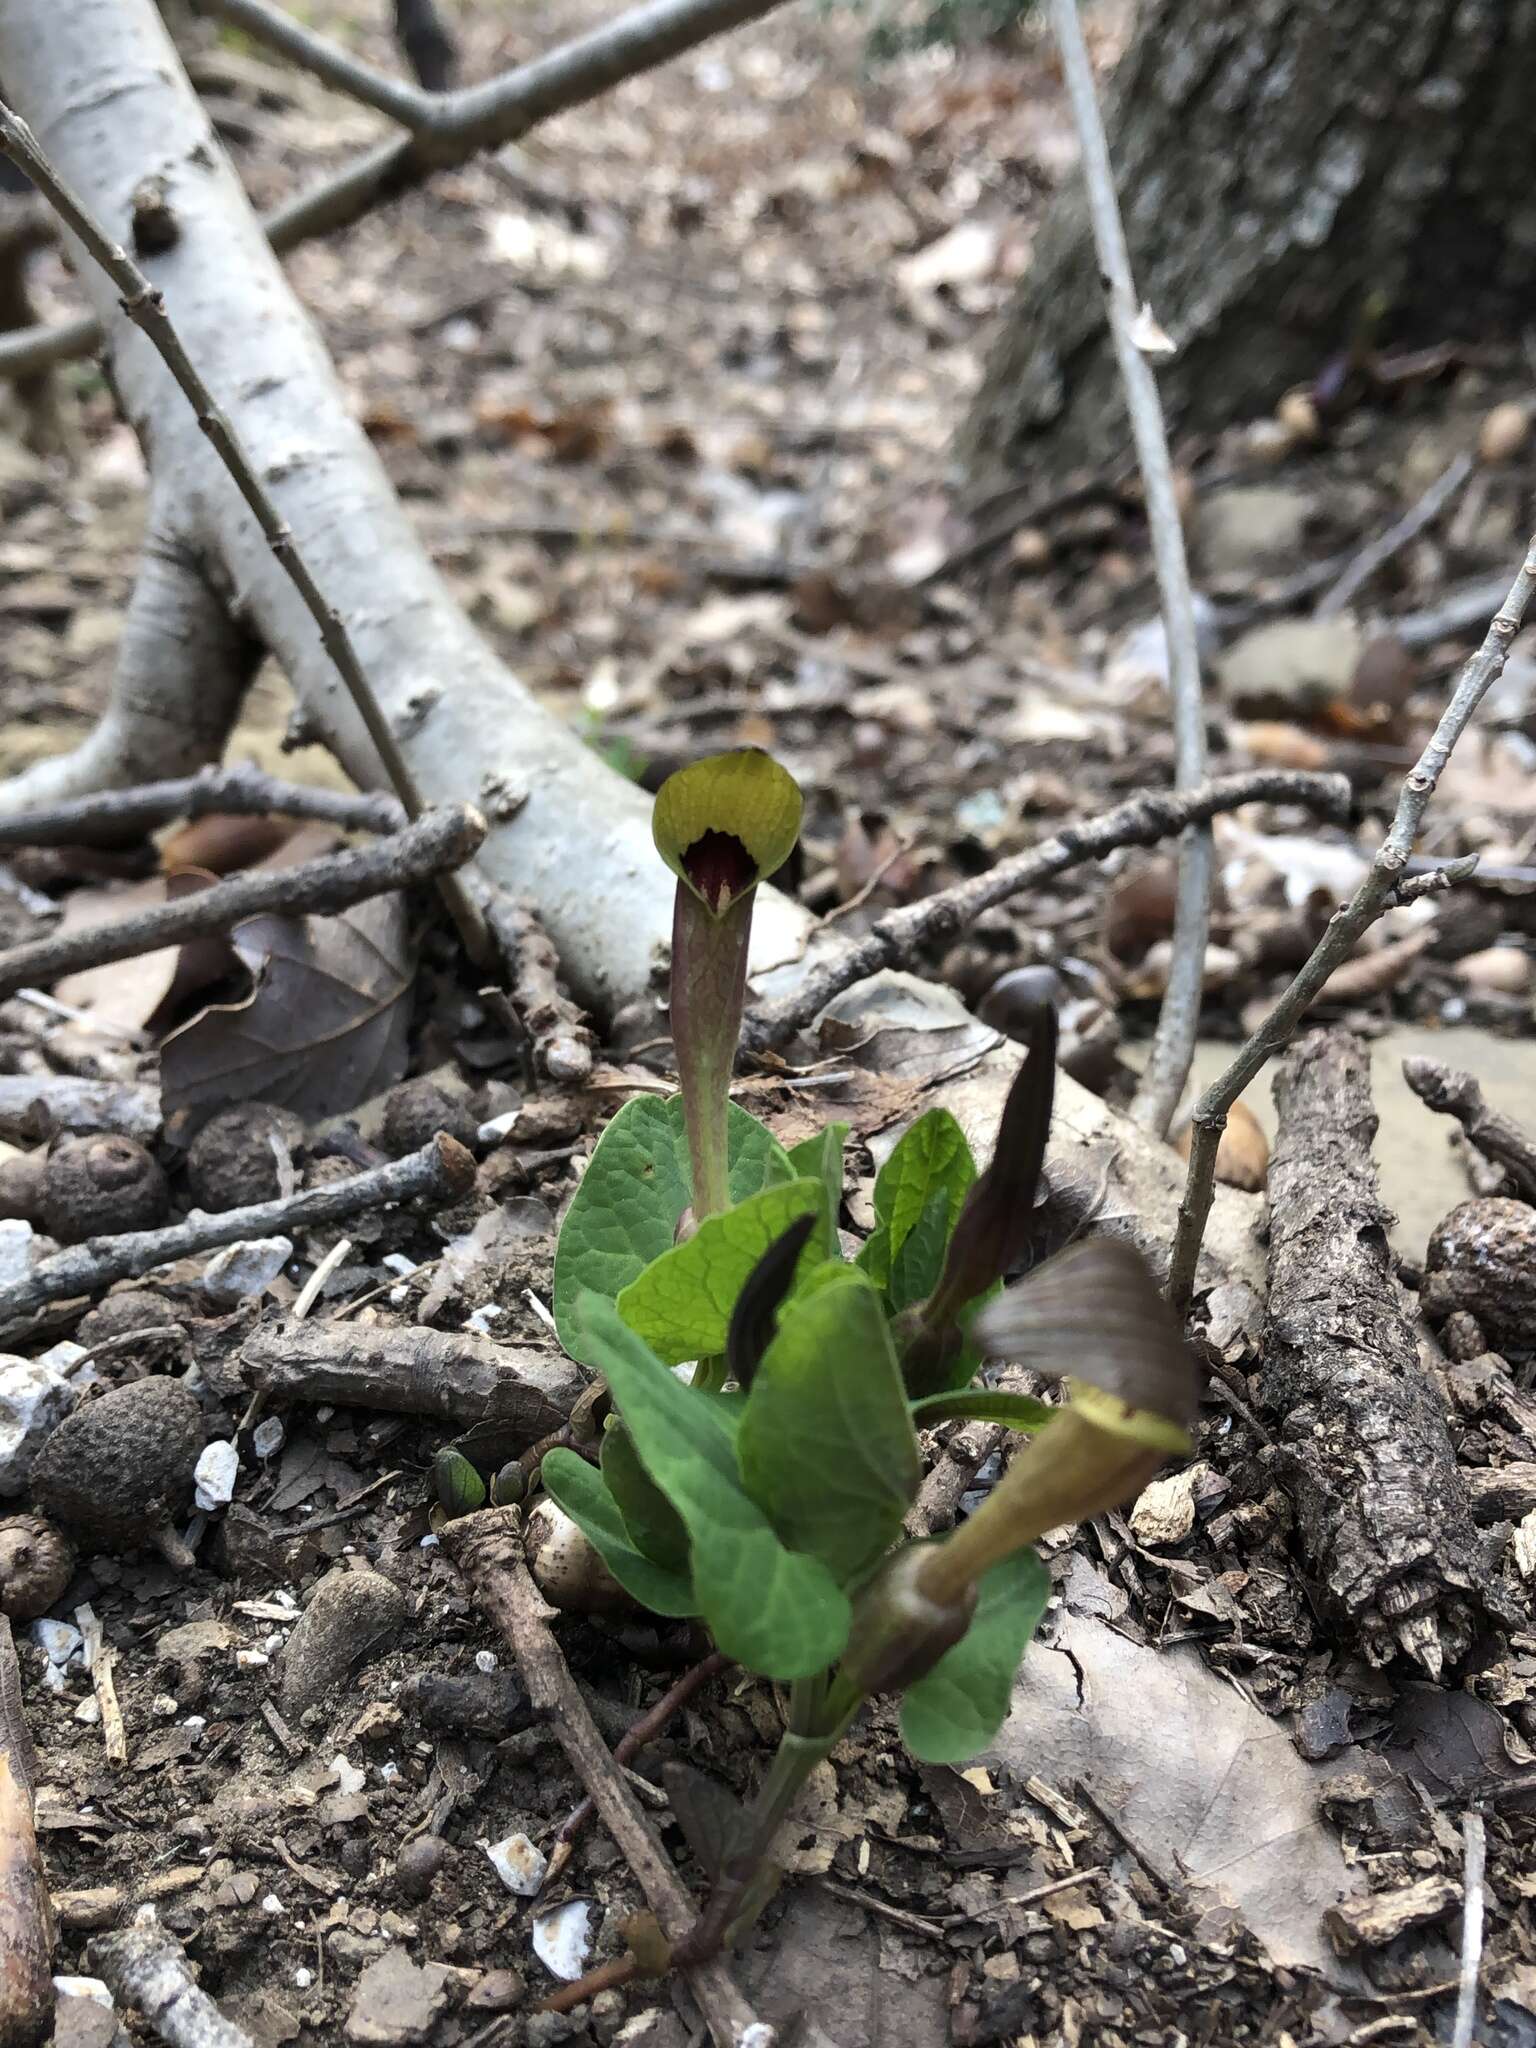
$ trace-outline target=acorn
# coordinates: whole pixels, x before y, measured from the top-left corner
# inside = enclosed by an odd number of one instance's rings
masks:
[[[405,1081],[390,1090],[386,1098],[381,1127],[381,1144],[390,1157],[398,1158],[421,1149],[440,1132],[445,1132],[471,1151],[475,1149],[480,1124],[465,1096],[451,1093],[427,1078]]]
[[[1294,444],[1309,445],[1320,439],[1321,424],[1317,406],[1310,392],[1303,388],[1297,388],[1285,393],[1276,408],[1275,418]]]
[[[1478,455],[1485,464],[1499,464],[1509,461],[1524,449],[1529,438],[1531,426],[1531,412],[1526,405],[1517,401],[1506,401],[1494,406],[1484,417],[1478,434]]]
[[[524,1535],[525,1554],[532,1577],[546,1599],[557,1609],[592,1614],[629,1610],[635,1604],[607,1568],[597,1550],[577,1524],[552,1499],[545,1498],[526,1516]]]
[[[1268,1140],[1256,1117],[1243,1101],[1239,1100],[1230,1106],[1215,1160],[1215,1177],[1221,1183],[1251,1193],[1261,1192],[1266,1185],[1270,1150]],[[1186,1121],[1173,1138],[1180,1157],[1189,1160],[1193,1135],[1191,1122]]]
[[[36,1503],[74,1532],[85,1549],[110,1552],[152,1545],[178,1568],[188,1568],[194,1560],[172,1525],[191,1506],[195,1467],[206,1434],[199,1401],[181,1381],[158,1374],[122,1386],[76,1408],[45,1441],[31,1471],[31,1489]]]
[[[66,1535],[46,1519],[33,1514],[21,1514],[0,1522],[0,1612],[14,1620],[33,1620],[45,1614],[62,1597],[73,1574],[76,1560],[74,1548]]]
[[[77,1244],[95,1236],[155,1228],[164,1221],[169,1209],[169,1190],[164,1173],[147,1149],[135,1139],[114,1132],[62,1139],[50,1151],[44,1172],[41,1212],[44,1230],[62,1244]]]
[[[0,1218],[24,1220],[36,1224],[41,1218],[47,1158],[40,1152],[16,1152],[0,1161]]]
[[[218,1112],[202,1126],[187,1152],[186,1171],[191,1196],[200,1209],[213,1213],[276,1199],[281,1193],[278,1158],[280,1146],[292,1157],[303,1148],[307,1128],[293,1112],[266,1102],[240,1102]]]
[[[1132,864],[1116,879],[1107,897],[1104,920],[1104,943],[1111,957],[1125,965],[1141,961],[1156,941],[1171,937],[1175,916],[1178,868],[1174,860],[1159,856]]]

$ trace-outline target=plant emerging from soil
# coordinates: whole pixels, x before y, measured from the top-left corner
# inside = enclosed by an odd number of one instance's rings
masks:
[[[677,876],[671,1014],[681,1093],[632,1099],[608,1123],[561,1227],[553,1285],[556,1325],[571,1356],[603,1375],[612,1400],[596,1465],[566,1447],[545,1453],[541,1481],[634,1600],[661,1616],[700,1618],[725,1656],[789,1687],[788,1727],[754,1801],[745,1807],[713,1780],[684,1766],[670,1775],[674,1811],[714,1885],[700,1923],[671,1961],[695,1960],[744,1934],[773,1890],[772,1839],[807,1777],[874,1693],[899,1693],[902,1735],[917,1759],[957,1763],[989,1743],[1006,1714],[1015,1671],[1045,1608],[1050,1580],[1031,1545],[1045,1530],[1103,1510],[1134,1493],[1167,1454],[1187,1450],[1196,1379],[1179,1330],[1140,1255],[1116,1239],[1080,1242],[1004,1292],[1001,1281],[1026,1258],[1051,1109],[1056,1022],[1041,1008],[985,1173],[949,1112],[931,1109],[902,1136],[875,1181],[875,1227],[851,1261],[841,1255],[838,1225],[847,1126],[836,1122],[789,1151],[728,1097],[741,1022],[754,891],[788,856],[800,828],[800,791],[767,754],[741,750],[689,766],[664,783],[655,807],[655,843]],[[918,1430],[963,1416],[1002,1422],[1032,1438],[979,1509],[941,1541],[902,1540],[921,1475]],[[1016,1359],[1067,1388],[1062,1406],[974,1383],[986,1354]]]

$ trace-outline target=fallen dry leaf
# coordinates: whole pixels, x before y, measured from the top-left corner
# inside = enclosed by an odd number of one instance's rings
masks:
[[[392,1085],[405,1071],[414,957],[402,898],[392,895],[363,903],[335,917],[290,918],[268,914],[248,920],[232,933],[232,947],[254,978],[250,994],[235,1004],[211,1006],[169,1037],[162,1048],[162,1095],[166,1119],[191,1112],[196,1122],[234,1101],[263,1100],[287,1107],[309,1120],[341,1113]]]

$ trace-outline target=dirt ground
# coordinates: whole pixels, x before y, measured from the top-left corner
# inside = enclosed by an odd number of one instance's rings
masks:
[[[523,149],[448,175],[288,266],[434,556],[499,652],[624,772],[645,780],[723,744],[770,746],[808,793],[801,895],[822,912],[864,893],[848,923],[970,873],[1172,771],[1150,564],[1135,490],[1109,479],[1055,480],[1008,505],[971,504],[946,455],[994,320],[1075,151],[1045,43],[871,64],[858,19],[788,12],[539,129]],[[1450,2039],[1469,1806],[1485,1812],[1490,1875],[1479,2039],[1492,2048],[1536,2044],[1536,1632],[1530,1625],[1536,1423],[1529,1321],[1435,1363],[1463,1473],[1513,1475],[1481,1518],[1517,1600],[1436,1683],[1404,1658],[1372,1667],[1304,1570],[1264,1418],[1257,1318],[1235,1314],[1220,1333],[1197,1459],[1163,1499],[1045,1545],[1056,1587],[1050,1623],[998,1749],[966,1773],[912,1765],[881,1709],[819,1771],[788,1852],[789,1878],[738,1967],[743,1990],[786,2040],[891,2048]],[[494,2048],[589,2040],[678,2048],[702,2038],[687,1990],[642,1985],[566,2016],[531,2011],[555,1982],[533,1939],[561,1909],[593,1962],[618,1952],[639,1891],[599,1825],[539,1898],[509,1889],[486,1846],[548,1842],[582,1791],[429,1525],[430,1465],[451,1426],[360,1407],[277,1405],[266,1433],[238,1363],[257,1308],[206,1315],[190,1267],[128,1291],[183,1327],[119,1345],[91,1367],[109,1385],[196,1363],[207,1434],[241,1449],[233,1505],[199,1518],[196,1568],[87,1547],[55,1617],[93,1610],[112,1655],[127,1761],[107,1761],[98,1692],[69,1640],[17,1627],[61,1974],[87,1974],[90,1937],[149,1902],[255,2042]],[[1211,662],[1213,764],[1339,768],[1356,791],[1347,829],[1278,806],[1223,821],[1202,1079],[1274,996],[1361,870],[1453,667],[1482,631],[1456,600],[1517,566],[1533,505],[1530,433],[1489,437],[1492,409],[1532,399],[1526,353],[1453,335],[1434,360],[1375,364],[1365,393],[1312,434],[1248,421],[1181,457]],[[396,1329],[486,1334],[557,1362],[542,1321],[555,1219],[620,1084],[568,1098],[529,1088],[504,1030],[434,930],[412,997],[411,1070],[444,1070],[480,1120],[518,1110],[459,1210],[372,1220],[310,1311],[368,1348]],[[1425,845],[1438,859],[1479,852],[1482,880],[1390,915],[1325,1011],[1376,1040],[1378,1071],[1443,1042],[1511,1114],[1532,1099],[1536,651],[1520,642],[1491,715],[1445,776]],[[10,773],[82,736],[104,701],[142,518],[142,463],[94,366],[61,372],[71,452],[40,458],[0,431],[1,767]],[[1169,920],[1166,864],[1141,855],[1074,871],[985,919],[927,968],[977,1004],[1015,967],[1056,970],[1069,1071],[1121,1104],[1154,1019]],[[195,68],[259,205],[365,145],[380,124],[234,38],[200,38]],[[1381,1147],[1404,1279],[1418,1281],[1441,1214],[1511,1184],[1399,1088]],[[688,1628],[564,1620],[561,1646],[611,1740],[701,1652]],[[748,1788],[781,1725],[773,1687],[732,1674],[713,1682],[635,1766],[664,1825],[660,1765],[683,1754]],[[12,1001],[0,1008],[5,1071],[138,1072],[138,1054]],[[567,0],[533,19],[474,0],[453,9],[467,77],[486,77],[601,16]],[[1317,601],[1465,450],[1470,474],[1337,619],[1316,619]],[[335,779],[320,749],[284,750],[285,686],[265,675],[231,749],[294,777]],[[18,859],[29,887],[125,886],[132,862]],[[752,1107],[796,1137],[835,1103],[770,1073]],[[382,5],[327,2],[312,19],[389,65]],[[1323,1939],[1324,1906],[1414,1892],[1401,1921]],[[268,1316],[289,1308],[337,1231],[306,1236],[263,1297]],[[112,2040],[100,2007],[67,2000],[56,2037],[69,2048]],[[366,1574],[378,1612],[298,1631]],[[857,1217],[889,1105],[856,1130]],[[1093,16],[1096,56],[1111,62],[1126,24],[1116,7]],[[62,311],[71,281],[44,256],[41,296]],[[94,1336],[61,1320],[22,1350]],[[614,1044],[604,1071],[634,1080],[634,1045]]]

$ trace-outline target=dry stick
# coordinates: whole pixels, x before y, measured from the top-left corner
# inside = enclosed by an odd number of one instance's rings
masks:
[[[442,112],[429,131],[384,142],[269,215],[264,222],[273,248],[281,255],[308,240],[352,224],[379,203],[422,183],[435,170],[456,167],[485,150],[515,141],[540,122],[600,95],[611,87],[725,31],[769,13],[781,0],[648,0],[630,12],[486,84],[436,97]],[[101,341],[101,325],[90,315],[55,327],[37,326],[0,339],[0,376],[20,377],[91,350]]]
[[[33,1815],[36,1760],[23,1712],[20,1673],[8,1620],[0,1614],[0,2042],[30,2042],[46,2038],[54,2005],[51,1971],[52,1934],[48,1887],[35,1834]]]
[[[564,1087],[582,1087],[592,1076],[595,1036],[582,1009],[559,988],[559,958],[531,903],[500,890],[487,891],[483,906],[487,925],[506,965],[508,982],[531,1047],[534,1066],[543,1077]]]
[[[1458,455],[1399,520],[1351,558],[1348,567],[1317,604],[1314,616],[1322,620],[1339,615],[1370,578],[1437,517],[1461,489],[1474,469],[1474,456],[1465,451]]]
[[[1403,877],[1422,819],[1452,752],[1487,690],[1503,671],[1508,652],[1536,586],[1536,541],[1534,537],[1523,563],[1478,650],[1464,665],[1453,693],[1431,737],[1403,785],[1391,827],[1354,897],[1332,917],[1322,938],[1278,1002],[1216,1082],[1197,1100],[1192,1119],[1192,1144],[1170,1266],[1169,1295],[1178,1313],[1188,1312],[1201,1242],[1213,1198],[1215,1158],[1230,1106],[1289,1038],[1320,988],[1390,902]]]
[[[1462,1937],[1457,2002],[1451,2048],[1472,2048],[1483,1941],[1485,1903],[1486,1833],[1483,1816],[1471,1807],[1463,1816],[1464,1863]]]
[[[199,423],[317,626],[321,640],[358,711],[394,791],[412,820],[424,814],[424,800],[338,612],[327,602],[292,534],[258,477],[233,426],[189,358],[167,313],[164,297],[122,247],[113,241],[46,158],[27,125],[0,101],[0,151],[18,165],[119,290],[124,315],[143,332],[190,403]],[[443,898],[470,958],[482,965],[491,955],[481,916],[461,882],[447,874],[440,881]]]
[[[192,896],[153,906],[116,922],[92,925],[27,942],[0,954],[0,1000],[24,988],[47,983],[78,970],[121,961],[215,931],[227,930],[258,913],[329,914],[438,875],[467,861],[485,838],[485,819],[470,805],[459,805],[426,814],[404,830],[363,848],[349,849],[288,868],[254,870],[225,879]]]
[[[630,1867],[668,1941],[677,1942],[694,1925],[695,1907],[606,1745],[547,1625],[550,1612],[530,1576],[523,1558],[520,1521],[514,1510],[485,1510],[447,1523],[440,1541],[512,1649],[534,1705],[547,1719]],[[772,2048],[773,2032],[758,2021],[719,1958],[690,1969],[687,1980],[717,2048],[737,2048],[750,2027],[755,2048]]]
[[[1474,1076],[1420,1055],[1403,1060],[1403,1074],[1411,1090],[1433,1111],[1454,1117],[1477,1150],[1504,1167],[1515,1181],[1523,1199],[1536,1203],[1536,1144],[1517,1123],[1489,1106]]]
[[[194,819],[209,815],[277,815],[314,820],[344,829],[386,833],[398,831],[406,821],[401,805],[387,793],[359,793],[286,783],[249,764],[226,768],[208,767],[194,776],[107,791],[0,820],[0,846],[42,847],[134,838],[178,818]]]
[[[924,946],[951,938],[983,912],[1060,872],[1123,847],[1151,845],[1218,814],[1258,801],[1299,803],[1339,819],[1348,815],[1350,788],[1343,776],[1290,770],[1263,770],[1217,778],[1184,792],[1146,791],[1095,817],[1064,826],[1048,840],[958,885],[881,915],[863,936],[834,951],[808,972],[789,996],[757,1006],[746,1018],[742,1040],[747,1051],[762,1051],[783,1045],[837,995],[861,979],[907,960]]]
[[[45,1260],[23,1279],[0,1287],[0,1333],[11,1333],[51,1302],[89,1296],[121,1279],[137,1277],[161,1265],[227,1244],[342,1220],[369,1209],[420,1197],[448,1203],[460,1199],[474,1183],[473,1156],[443,1132],[425,1148],[345,1181],[281,1199],[208,1215],[162,1229],[94,1238]]]
[[[194,0],[195,10],[239,28],[332,87],[381,112],[413,131],[433,128],[458,95],[433,92],[376,70],[263,0]]]
[[[136,1926],[99,1936],[88,1945],[87,1960],[121,2002],[139,2011],[168,2048],[255,2048],[250,2036],[224,2017],[212,1999],[196,1985],[182,1946],[160,1925]]]
[[[1081,146],[1082,165],[1111,338],[1126,399],[1142,481],[1168,653],[1175,750],[1175,788],[1186,792],[1200,786],[1207,774],[1206,738],[1193,601],[1162,408],[1152,367],[1135,338],[1138,306],[1103,123],[1076,0],[1051,0],[1051,20]],[[1133,1120],[1159,1137],[1164,1136],[1190,1074],[1198,1028],[1208,934],[1214,853],[1209,822],[1187,828],[1182,836],[1169,973],[1151,1049],[1129,1110]]]
[[[665,1729],[674,1717],[710,1679],[729,1669],[732,1661],[716,1650],[685,1671],[667,1692],[633,1724],[612,1752],[615,1765],[626,1766]],[[557,1832],[544,1882],[552,1881],[568,1859],[576,1839],[595,1811],[595,1801],[589,1793],[573,1810]]]

